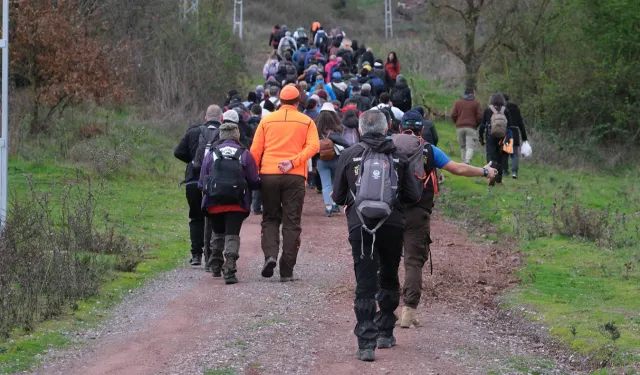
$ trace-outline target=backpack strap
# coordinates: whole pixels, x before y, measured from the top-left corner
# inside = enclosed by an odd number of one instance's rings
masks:
[[[505,112],[505,106],[502,106],[499,113],[502,114],[506,113]]]
[[[497,114],[499,113],[495,107],[496,106],[490,105],[489,107],[493,113],[493,114]]]

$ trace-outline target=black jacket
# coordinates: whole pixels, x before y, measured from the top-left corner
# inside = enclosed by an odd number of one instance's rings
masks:
[[[194,182],[198,182],[200,175],[199,171],[194,171],[192,162],[195,157],[198,147],[201,130],[201,126],[207,126],[214,125],[217,129],[221,124],[217,121],[211,121],[201,125],[193,125],[189,127],[187,131],[174,150],[174,156],[178,159],[186,163],[187,163],[185,175],[184,183]]]
[[[393,105],[399,109],[403,112],[407,112],[412,109],[412,99],[411,90],[406,82],[400,82],[395,85],[391,90],[391,94],[390,95]]]
[[[360,228],[362,224],[353,206],[356,189],[357,171],[360,165],[362,155],[365,149],[361,144],[356,144],[342,152],[337,164],[333,190],[333,199],[335,203],[346,207],[349,232]],[[414,178],[405,173],[408,168],[408,161],[406,157],[398,153],[392,141],[382,134],[367,134],[361,137],[361,143],[365,143],[378,152],[392,155],[395,163],[395,167],[398,174],[398,191],[399,199],[395,202],[394,211],[384,224],[397,227],[404,227],[403,202],[414,202],[419,200],[422,195],[422,191],[414,191],[414,185],[409,178]]]
[[[489,130],[491,119],[493,113],[490,108],[486,108],[483,113],[483,115],[479,129],[479,135],[480,139],[485,139],[489,137]],[[514,123],[511,114],[507,106],[505,110],[505,114],[508,123],[508,127],[512,127]],[[496,110],[500,111],[502,107],[496,106]]]
[[[358,102],[358,109],[363,112],[368,110],[373,106],[371,100],[368,96],[364,96],[360,94],[356,94],[352,96],[352,98],[357,100]]]
[[[432,121],[428,120],[425,119],[422,134],[422,138],[426,141],[432,145],[437,146],[439,139],[436,129]]]
[[[370,66],[373,67],[375,59],[373,53],[368,51],[365,51],[362,55],[360,63],[361,66],[365,61],[369,62]]]
[[[509,112],[510,112],[513,123],[509,124],[513,133],[514,142],[514,146],[520,146],[521,142],[527,141],[528,140],[523,118],[519,108],[516,104],[512,103],[508,103],[506,107]]]

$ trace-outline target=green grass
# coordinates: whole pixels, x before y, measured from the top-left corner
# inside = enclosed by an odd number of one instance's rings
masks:
[[[237,375],[236,371],[232,368],[223,368],[221,369],[210,369],[205,371],[203,375]]]
[[[451,88],[441,82],[428,81],[423,79],[418,75],[410,73],[403,73],[407,78],[414,93],[413,98],[415,105],[420,104],[425,104],[432,108],[434,108],[447,114],[449,114],[456,100],[460,99],[461,95],[464,90],[463,86]]]
[[[74,332],[81,331],[94,326],[108,315],[108,308],[117,303],[132,290],[146,283],[159,273],[169,270],[182,263],[188,255],[188,233],[186,203],[184,197],[184,187],[178,189],[178,183],[183,175],[183,164],[170,155],[172,139],[161,135],[153,129],[148,129],[133,155],[134,163],[107,176],[107,189],[99,199],[97,220],[101,220],[104,213],[108,212],[110,222],[120,223],[121,230],[130,240],[147,248],[143,260],[134,273],[111,272],[96,296],[77,302],[77,309],[70,309],[55,321],[42,322],[33,332],[26,333],[16,330],[8,339],[0,341],[0,373],[10,373],[27,370],[38,363],[37,355],[46,352],[50,347],[58,348],[68,344]],[[86,173],[93,174],[88,168],[60,161],[56,162],[52,157],[27,160],[21,157],[13,157],[9,164],[9,186],[17,197],[27,192],[26,175],[32,175],[36,188],[46,190],[52,184],[75,176],[78,166]]]
[[[623,366],[640,361],[640,242],[637,232],[640,219],[638,214],[640,203],[640,174],[638,169],[616,171],[616,175],[575,172],[521,160],[520,176],[519,180],[505,179],[504,185],[489,190],[484,179],[459,178],[444,172],[447,177],[444,187],[446,191],[438,204],[448,214],[458,219],[479,219],[490,222],[498,233],[518,240],[525,257],[524,266],[518,273],[522,280],[522,286],[505,294],[504,306],[517,309],[524,306],[530,318],[546,325],[553,336],[579,352],[601,360],[611,356],[614,364]],[[620,227],[619,237],[632,240],[629,246],[610,249],[591,241],[548,234],[540,238],[528,235],[536,224],[551,228],[551,211],[553,203],[561,204],[568,202],[578,202],[581,206],[596,210],[608,210],[627,215],[626,224]],[[440,138],[439,147],[457,161],[459,152],[453,124],[440,122],[437,127]],[[614,321],[621,335],[615,344],[601,332],[601,324]],[[479,166],[484,164],[484,149],[478,149],[472,164]],[[534,221],[533,217],[536,211],[539,215]]]

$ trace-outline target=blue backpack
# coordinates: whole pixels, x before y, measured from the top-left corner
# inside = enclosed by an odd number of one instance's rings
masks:
[[[377,76],[373,76],[371,79],[371,83],[375,90],[377,95],[381,93],[386,92],[386,86],[382,78],[381,78]]]

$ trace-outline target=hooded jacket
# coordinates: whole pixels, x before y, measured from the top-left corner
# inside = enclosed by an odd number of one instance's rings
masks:
[[[408,161],[406,157],[398,153],[396,148],[392,141],[383,134],[364,134],[359,142],[367,144],[374,151],[386,154],[392,155],[398,175],[398,198],[394,204],[394,210],[385,223],[385,225],[404,228],[403,202],[417,202],[423,193],[415,190],[413,182],[409,178],[414,178],[405,173],[408,168]],[[346,207],[349,232],[359,229],[362,224],[354,208],[354,196],[356,192],[356,186],[357,174],[365,148],[359,143],[343,151],[338,161],[333,188],[333,199],[335,203]],[[369,226],[373,223],[365,223]]]
[[[373,53],[369,51],[365,51],[362,55],[360,62],[361,67],[362,65],[365,61],[369,62],[369,65],[373,67],[375,60]]]
[[[371,98],[369,96],[365,96],[361,94],[355,94],[351,97],[359,102],[358,107],[359,111],[363,112],[368,110],[372,107],[373,107]]]
[[[455,123],[457,128],[468,128],[477,129],[482,119],[482,107],[479,101],[476,100],[472,93],[468,95],[465,95],[460,99],[455,102],[451,112],[451,118]]]

